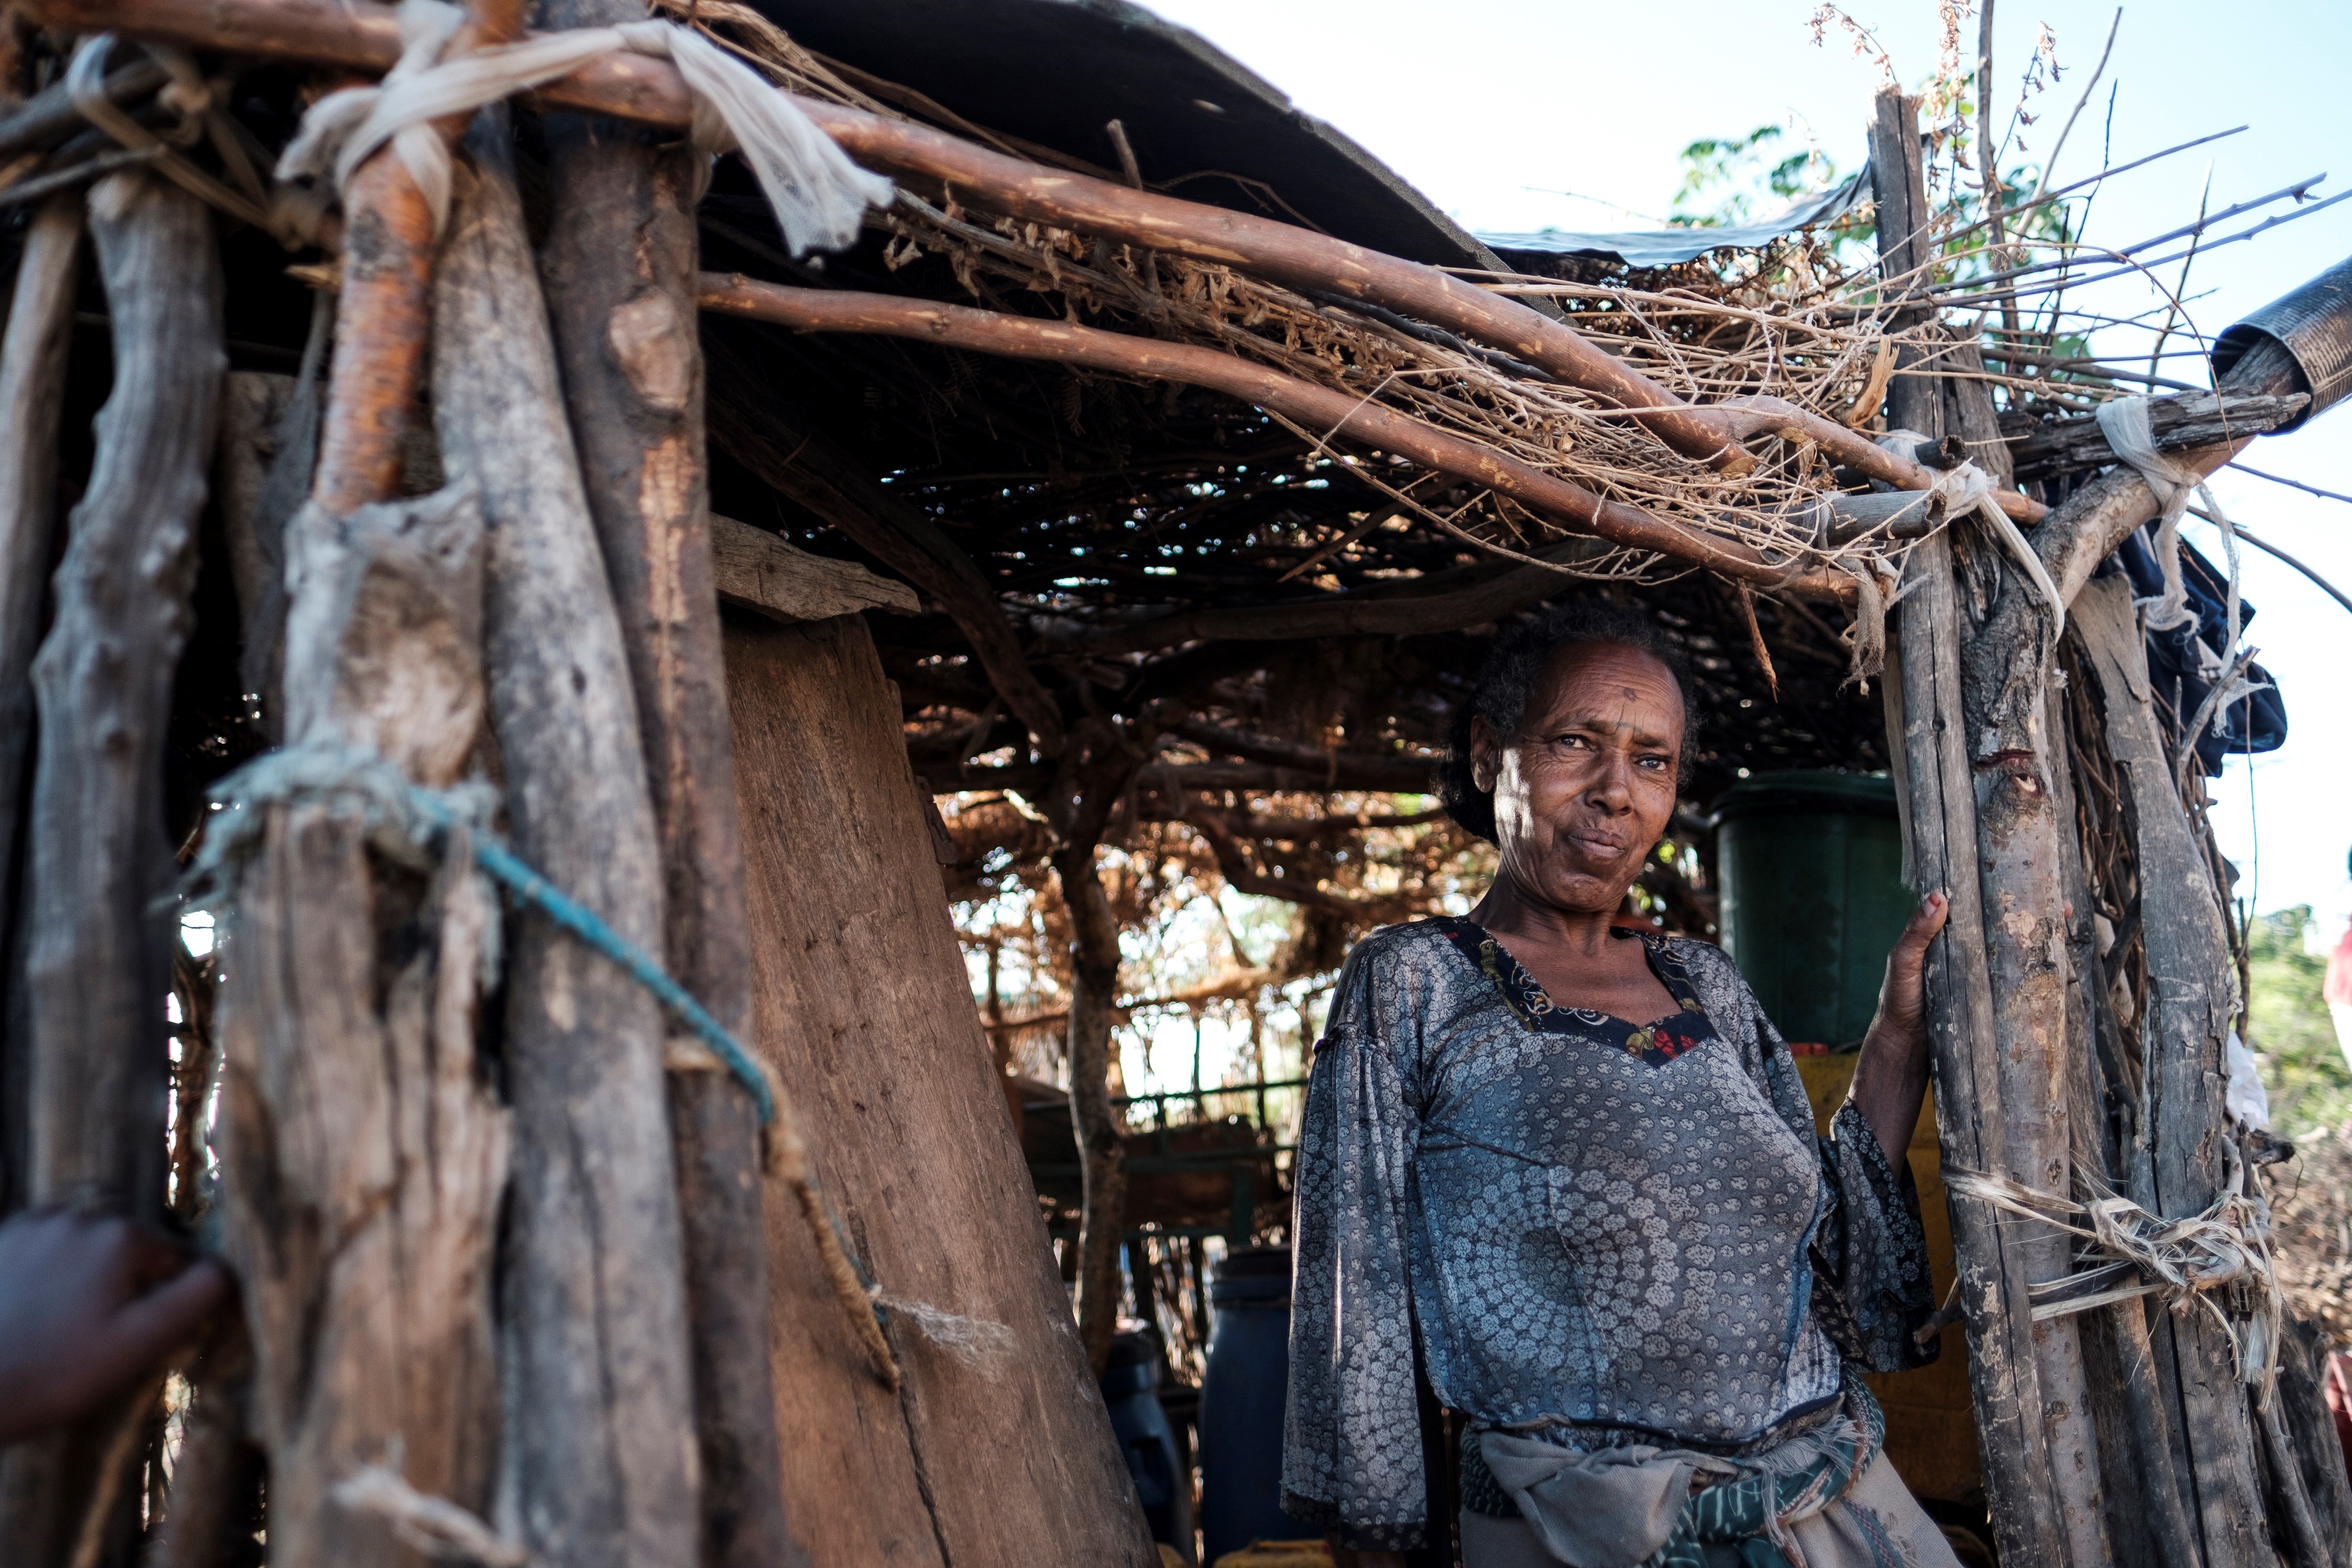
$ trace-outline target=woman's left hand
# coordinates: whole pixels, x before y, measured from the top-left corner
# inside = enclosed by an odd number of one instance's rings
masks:
[[[1924,964],[1929,945],[1948,922],[1949,910],[1948,898],[1937,891],[1924,897],[1889,956],[1879,1004],[1870,1032],[1873,1039],[1883,1033],[1924,1048],[1925,1040]]]
[[[1890,1160],[1900,1158],[1908,1146],[1917,1121],[1928,1077],[1928,1045],[1924,993],[1924,967],[1928,946],[1945,926],[1949,912],[1948,898],[1939,891],[1924,897],[1889,956],[1879,1004],[1857,1064],[1851,1095]]]

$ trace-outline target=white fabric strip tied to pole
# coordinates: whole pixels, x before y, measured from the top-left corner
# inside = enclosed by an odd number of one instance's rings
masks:
[[[1995,501],[1998,487],[1992,477],[1970,460],[1944,470],[1930,470],[1934,476],[1927,493],[1938,501],[1947,518],[1976,511],[2046,604],[2052,616],[2053,639],[2063,634],[2066,621],[2065,601],[2038,555],[2016,522]],[[1908,430],[1890,432],[1878,444],[1916,461],[1916,447],[1928,444],[1928,437]]]
[[[446,221],[451,193],[453,153],[431,123],[565,78],[593,60],[624,50],[673,60],[693,96],[692,144],[707,155],[739,150],[756,175],[792,256],[844,248],[856,241],[866,208],[887,207],[896,197],[889,179],[858,168],[788,98],[698,32],[654,21],[546,34],[440,62],[464,13],[440,0],[403,0],[399,12],[405,52],[378,86],[345,89],[319,99],[279,160],[279,179],[331,174],[340,191],[370,154],[389,142],[415,178],[433,214],[436,234]]]
[[[2150,630],[2167,630],[2190,621],[2179,556],[2179,528],[2192,492],[2202,494],[2209,507],[2214,505],[2200,474],[2158,451],[2153,440],[2147,396],[2126,396],[2099,404],[2095,414],[2116,456],[2137,472],[2159,503],[2160,510],[2155,549],[2164,583],[2160,599],[2138,601],[2147,608],[2147,624]]]

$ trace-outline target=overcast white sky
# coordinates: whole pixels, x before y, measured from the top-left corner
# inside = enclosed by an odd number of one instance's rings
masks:
[[[1838,39],[1811,44],[1811,0],[1145,0],[1163,15],[1194,28],[1389,162],[1474,231],[1631,227],[1671,204],[1684,144],[1780,121],[1848,170],[1858,163],[1877,71]],[[2110,182],[2091,220],[2089,239],[2125,246],[2192,220],[2210,158],[2215,210],[2345,163],[2318,194],[2352,187],[2352,117],[2341,74],[2352,53],[2352,5],[2132,0],[2105,76],[2059,162],[2059,183],[2097,171],[2109,83],[2118,83],[2110,132],[2116,162],[2210,131],[2247,124],[2245,133]],[[2247,550],[2242,591],[2260,612],[2248,638],[2281,685],[2292,721],[2287,747],[2263,758],[2233,760],[2218,787],[2223,848],[2254,881],[2259,909],[2310,903],[2339,930],[2352,906],[2345,861],[2352,843],[2352,614],[2270,558]],[[2192,287],[2214,290],[2193,308],[2209,335],[2352,252],[2352,201],[2201,261]],[[2025,157],[2038,159],[2090,74],[2116,9],[2111,3],[1999,1],[1995,80],[2016,80],[2044,23],[2055,33],[2065,80],[2036,102]],[[2234,518],[2352,592],[2352,508],[2226,471],[2212,486]],[[2352,492],[2352,405],[2294,434],[2258,442],[2246,462],[2338,492]],[[1859,0],[1848,9],[1888,47],[1904,82],[1915,87],[1935,68],[1937,30],[1933,0]],[[2112,286],[2100,308],[2128,316],[2156,298],[2138,284]],[[2191,538],[2219,561],[2213,530],[2191,524]]]

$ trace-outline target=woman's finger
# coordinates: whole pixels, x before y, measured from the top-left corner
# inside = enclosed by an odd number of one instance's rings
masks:
[[[1949,901],[1945,893],[1935,891],[1926,895],[1916,909],[1896,946],[1896,950],[1915,961],[1923,956],[1927,946],[1943,928],[1948,919]]]
[[[234,1291],[227,1272],[211,1259],[197,1259],[170,1280],[124,1305],[97,1333],[98,1343],[89,1349],[93,1382],[111,1385],[126,1384],[161,1362],[172,1351],[187,1343],[228,1301]]]

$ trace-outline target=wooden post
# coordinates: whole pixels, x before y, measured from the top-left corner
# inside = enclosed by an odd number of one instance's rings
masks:
[[[331,367],[329,417],[321,433],[315,495],[332,515],[394,495],[401,470],[409,417],[423,372],[436,244],[431,209],[404,162],[389,143],[374,152],[360,165],[341,192],[343,208],[341,322]],[[516,39],[523,30],[528,0],[466,0],[466,19],[444,49],[444,61]],[[466,131],[467,116],[451,116],[435,123],[434,131],[453,142]]]
[[[567,406],[629,663],[662,861],[669,970],[737,1039],[751,1039],[751,974],[740,841],[710,535],[703,421],[704,379],[694,317],[698,242],[693,211],[701,154],[640,127],[576,115],[549,115],[544,124],[553,190],[543,265]],[[757,1113],[742,1088],[723,1071],[672,1073],[669,1087],[693,1351],[695,1407],[702,1470],[703,1563],[712,1568],[775,1568],[798,1559],[782,1511],[768,1348],[766,1260]],[[645,19],[642,0],[549,0],[539,19],[544,27],[605,26]]]
[[[2220,1140],[2230,1135],[2221,1094],[2227,1079],[2222,1047],[2231,1021],[2228,947],[2215,890],[2191,834],[2151,707],[2144,641],[2126,580],[2112,577],[2089,583],[2074,600],[2071,623],[2094,682],[2137,851],[2142,929],[2152,987],[2143,1030],[2149,1120],[2138,1132],[2148,1146],[2132,1197],[2167,1218],[2192,1215],[2211,1205],[2221,1189]],[[2225,1338],[2204,1312],[2158,1313],[2153,1314],[2151,1342],[2177,1409],[2190,1465],[2189,1488],[2208,1568],[2273,1563],[2246,1397]]]
[[[2200,1556],[2179,1481],[2185,1468],[2154,1374],[2143,1301],[2117,1303],[2078,1319],[2086,1390],[2097,1445],[2109,1542],[2121,1568],[2198,1568]],[[2095,905],[2079,831],[2075,770],[2070,752],[2065,692],[2054,684],[2044,688],[2051,775],[2059,825],[2060,877],[2067,912],[2068,988],[2064,1073],[2076,1160],[2111,1186],[2115,1180],[2104,1094],[2124,1092],[2096,1070],[2095,1033],[2100,1026],[2102,967],[2095,943]]]
[[[1098,1377],[1107,1365],[1121,1305],[1119,1256],[1123,1241],[1126,1190],[1123,1137],[1108,1086],[1115,1025],[1118,964],[1118,925],[1095,864],[1097,836],[1072,837],[1053,857],[1057,881],[1072,925],[1073,989],[1067,1028],[1073,1128],[1081,1166],[1082,1197],[1077,1301],[1079,1331],[1090,1367]],[[1097,792],[1117,799],[1117,788]]]
[[[492,1353],[491,1270],[508,1157],[508,1121],[475,1050],[478,977],[497,896],[472,870],[467,839],[455,834],[433,878],[372,858],[366,822],[324,803],[268,806],[259,851],[236,878],[220,1003],[222,1230],[239,1278],[256,1365],[249,1423],[268,1453],[269,1546],[279,1561],[404,1568],[415,1560],[385,1520],[334,1502],[331,1490],[363,1466],[394,1465],[415,1490],[486,1513],[495,1460],[499,1383]],[[438,789],[457,781],[474,756],[484,706],[480,656],[482,517],[471,490],[448,489],[420,502],[375,504],[337,519],[313,502],[287,529],[293,595],[287,624],[287,739],[352,746],[386,759],[414,781]],[[383,931],[416,931],[421,939],[384,945]]]
[[[29,848],[25,904],[28,1137],[25,1197],[33,1203],[93,1197],[159,1218],[163,1207],[164,1019],[172,923],[155,905],[170,888],[173,863],[162,817],[163,755],[174,671],[190,626],[197,537],[222,373],[221,275],[209,213],[197,199],[155,175],[128,171],[101,179],[89,193],[89,223],[112,325],[116,379],[98,422],[98,455],[88,491],[69,519],[68,552],[55,577],[56,620],[33,664],[40,727],[26,831]],[[0,1532],[14,1563],[58,1563],[74,1548],[120,1410],[17,1448],[0,1461]]]
[[[117,380],[99,422],[99,455],[88,493],[70,521],[68,551],[56,576],[57,620],[33,667],[42,726],[29,825],[31,881],[26,905],[34,1055],[31,1185],[36,1201],[97,1193],[119,1201],[148,1197],[141,1175],[160,1168],[161,1139],[150,1149],[139,1130],[160,1112],[162,1015],[172,925],[152,909],[172,873],[161,810],[161,759],[173,672],[191,622],[196,521],[204,501],[221,373],[220,278],[209,214],[200,202],[158,178],[128,172],[103,180],[90,193],[90,222],[112,321]]]
[[[26,800],[36,719],[31,667],[40,640],[58,524],[57,465],[83,220],[79,193],[53,198],[37,212],[26,232],[0,354],[0,956],[16,952],[16,846]],[[0,1022],[0,1215],[22,1202],[26,1155],[26,1069],[14,1030]]]
[[[1909,859],[1918,889],[1943,888],[1951,903],[1946,928],[1930,948],[1927,969],[1928,1019],[1935,1060],[1939,1140],[1946,1163],[1982,1172],[2008,1166],[1984,894],[1977,873],[1977,788],[1962,718],[1961,606],[1948,540],[1939,535],[1915,548],[1905,570],[1916,582],[1897,612],[1885,686],[1890,751],[1900,755]],[[2041,1421],[2042,1397],[2027,1300],[2027,1252],[1983,1204],[1954,1203],[1951,1217],[1985,1480],[1997,1544],[2005,1563],[2052,1568],[2067,1562],[2067,1538],[2052,1503],[2056,1489]],[[1925,262],[1925,188],[1919,163],[1916,100],[1882,91],[1871,133],[1883,268],[1890,278],[1906,277]],[[1930,375],[1898,374],[1889,387],[1892,423],[1934,438],[1943,434],[1945,415],[1939,382]]]
[[[1011,1348],[968,1364],[922,1330],[910,1312],[892,1308],[887,1333],[904,1379],[897,1397],[886,1392],[828,1288],[800,1217],[781,1202],[769,1209],[777,1410],[788,1516],[814,1563],[1024,1568],[1042,1563],[1145,1568],[1158,1561],[1080,1345],[955,937],[925,821],[926,803],[907,759],[900,704],[856,615],[793,626],[730,615],[726,647],[743,819],[761,1048],[796,1105],[814,1169],[866,1268],[890,1297],[1007,1327]]]
[[[2001,1084],[2006,1176],[2044,1192],[2072,1197],[2074,1073],[2087,1070],[2087,1031],[2075,1029],[2063,873],[2074,821],[2059,809],[2068,757],[2046,723],[2056,643],[2052,611],[1972,516],[1959,525],[1980,567],[1972,576],[1992,587],[1992,612],[1980,619],[1963,611],[1960,655],[1962,708],[1977,798],[1978,851],[1996,1056]],[[2033,1324],[2042,1426],[2050,1450],[2054,1497],[2071,1562],[2084,1568],[2109,1561],[2097,1437],[2077,1318],[2063,1316]],[[1946,381],[1946,431],[1962,437],[2000,484],[2011,478],[1993,407],[1983,382],[1965,377],[1983,363],[1973,343],[1957,346],[1948,361],[1958,374]],[[2063,1232],[2042,1226],[2016,1236],[2032,1285],[2072,1272],[2071,1243]],[[2022,1299],[2003,1303],[2008,1310],[2025,1311]]]
[[[699,1523],[677,1187],[662,1062],[663,1022],[652,997],[615,965],[534,911],[513,922],[505,1054],[514,1124],[513,1181],[501,1296],[506,1461],[523,1536],[534,1554],[570,1563],[670,1568],[696,1558]],[[543,299],[515,187],[506,115],[485,110],[467,142],[477,177],[451,217],[433,299],[435,416],[442,454],[453,480],[476,486],[488,528],[485,632],[489,707],[502,762],[516,850],[525,861],[643,951],[664,951],[662,878],[629,670],[563,408]]]
[[[82,204],[78,194],[51,199],[36,214],[24,236],[0,355],[0,926],[15,881],[13,854],[34,730],[33,660],[38,646],[56,538],[58,453],[83,225]]]

